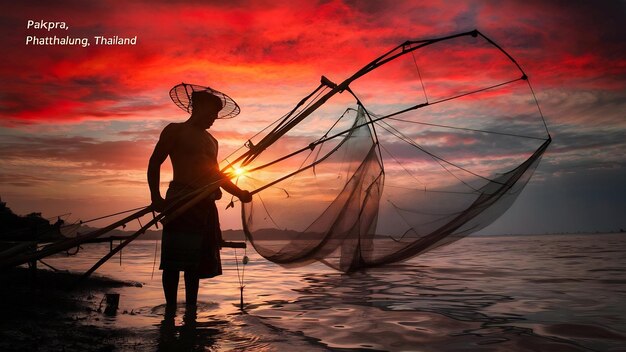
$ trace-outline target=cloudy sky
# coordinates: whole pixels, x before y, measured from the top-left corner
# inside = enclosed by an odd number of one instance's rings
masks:
[[[626,3],[622,1],[362,1],[342,0],[320,1],[124,1],[38,1],[5,2],[0,19],[0,44],[4,50],[0,62],[0,196],[16,213],[41,212],[47,217],[72,212],[70,220],[87,219],[148,204],[149,198],[145,175],[148,158],[161,130],[168,122],[185,120],[185,115],[168,99],[169,88],[182,81],[209,84],[235,97],[243,111],[235,122],[217,123],[212,130],[225,154],[288,110],[314,87],[322,74],[340,81],[377,56],[404,41],[434,37],[478,29],[496,41],[516,58],[530,77],[554,140],[532,181],[514,206],[485,233],[528,233],[626,230],[626,139]],[[60,46],[26,46],[26,36],[49,37],[92,37],[98,35],[138,38],[135,46],[96,46]],[[28,20],[65,22],[69,29],[27,29]],[[223,228],[241,228],[237,210],[222,211]]]

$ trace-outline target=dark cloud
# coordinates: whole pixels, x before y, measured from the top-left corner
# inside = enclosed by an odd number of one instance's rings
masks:
[[[626,177],[626,169],[623,164],[622,167],[610,169],[602,168],[587,169],[587,168],[576,169],[558,176],[544,179],[540,182],[530,182],[510,210],[490,227],[483,231],[491,234],[514,233],[557,233],[602,232],[616,232],[626,228],[626,219],[623,215],[626,192],[626,185],[623,181]]]
[[[89,169],[120,170],[129,170],[144,169],[154,144],[131,141],[99,141],[93,138],[81,137],[46,137],[24,136],[20,137],[8,136],[3,136],[0,146],[0,152],[6,162],[16,159],[23,159],[36,161],[41,160],[54,160],[62,162],[80,163],[80,168]]]
[[[553,186],[558,175],[597,170],[584,176],[614,183],[617,177],[601,177],[601,170],[623,170],[626,150],[623,140],[626,78],[625,3],[621,1],[576,1],[554,0],[449,2],[381,1],[194,1],[130,1],[114,6],[109,2],[64,0],[48,3],[31,0],[5,3],[0,18],[0,44],[7,52],[0,59],[0,123],[8,132],[0,137],[2,160],[0,183],[11,192],[41,190],[41,194],[82,182],[101,186],[90,194],[101,198],[98,207],[112,208],[103,201],[104,188],[139,188],[151,150],[159,131],[153,127],[139,131],[105,129],[84,138],[82,121],[149,120],[178,116],[167,95],[170,88],[181,81],[205,82],[233,93],[245,102],[242,124],[230,122],[219,126],[220,142],[230,148],[249,138],[270,115],[280,116],[325,74],[338,82],[380,54],[406,40],[428,38],[478,28],[512,54],[531,77],[554,140],[541,165],[538,180]],[[478,167],[481,154],[511,162],[521,159],[534,149],[520,142],[469,133],[454,133],[433,129],[420,134],[421,142],[445,158]],[[65,20],[71,28],[67,34],[84,37],[99,34],[139,35],[137,47],[26,47],[24,41],[27,19]],[[426,79],[433,64],[446,60],[452,63],[439,76],[456,83],[455,90],[467,89],[468,67],[478,63],[497,70],[501,63],[483,58],[484,50],[463,50],[447,57],[449,51],[435,50],[421,64]],[[468,125],[501,132],[512,126],[518,133],[540,136],[543,127],[535,114],[500,103],[501,117]],[[401,91],[394,82],[401,71],[386,71],[375,90],[362,92],[368,109],[385,105],[378,92],[398,93],[400,100],[415,92]],[[483,112],[474,105],[460,105],[457,109],[430,111],[433,121],[472,121]],[[284,148],[269,156],[282,155],[315,139],[315,125],[305,135],[286,138]],[[387,147],[402,161],[416,154],[396,141]],[[53,128],[70,130],[66,137],[45,133]],[[537,124],[519,125],[516,120],[534,119]],[[575,188],[585,183],[579,180],[568,184]],[[20,205],[29,204],[23,192]],[[74,199],[67,201],[74,206],[81,203]]]
[[[129,137],[137,141],[151,141],[156,142],[161,132],[161,129],[145,129],[137,131],[135,130],[121,131],[117,133],[120,136]]]
[[[103,180],[102,180],[98,183],[100,183],[107,186],[118,186],[123,187],[136,186],[143,187],[147,186],[145,181],[132,180],[128,179],[114,178],[108,178]]]
[[[50,180],[49,178],[40,177],[28,174],[10,173],[0,173],[0,185],[10,186],[17,187],[31,187],[44,185],[49,184]]]

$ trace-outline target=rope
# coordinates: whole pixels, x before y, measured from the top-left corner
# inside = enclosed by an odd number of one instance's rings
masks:
[[[68,250],[66,250],[67,257],[68,256],[73,256],[77,255],[82,247],[79,245],[77,245],[75,250],[74,252],[70,252],[69,248]]]
[[[244,256],[242,259],[242,267],[240,272],[239,264],[239,260],[237,254],[237,250],[238,249],[234,248],[234,253],[237,273],[239,285],[240,285],[240,309],[244,311],[243,291],[245,287],[244,281],[245,277],[245,266],[247,263],[247,248],[244,248]]]
[[[411,52],[414,64],[415,64],[416,70],[418,74],[422,88],[426,102],[427,104],[428,102],[428,98],[422,78],[417,62],[415,57],[415,53],[413,51]]]
[[[446,128],[450,129],[468,131],[473,132],[477,132],[489,134],[503,135],[506,136],[523,138],[541,140],[545,140],[544,138],[524,135],[493,131],[487,130],[467,128],[438,124],[429,123],[417,121],[413,121],[392,117],[387,119],[401,122],[410,123],[429,126],[436,127]]]
[[[516,82],[516,81],[525,80],[526,78],[527,77],[523,76],[522,77],[503,82],[475,90],[463,93],[446,98],[441,99],[431,103],[429,103],[429,105],[433,105],[456,99],[473,94],[474,94],[492,89],[498,88],[503,86],[509,84]]]
[[[44,265],[48,267],[54,271],[57,272],[59,272],[59,269],[56,268],[49,264],[45,262],[41,259],[37,260]]]
[[[153,266],[151,276],[151,280],[153,279],[156,265],[156,261],[158,249],[158,240],[155,240],[155,250],[154,255]]]
[[[406,169],[404,165],[382,144],[380,144],[381,148],[401,167],[409,176],[424,186],[424,190],[426,189],[426,185],[421,181],[414,175],[410,173],[408,169]]]
[[[265,211],[268,217],[276,227],[276,228],[280,228],[280,227],[275,221],[271,215],[265,204],[265,203],[259,194],[257,194],[257,196],[259,199],[261,203],[261,204]]]
[[[528,78],[526,78],[527,83],[533,96],[534,100],[539,112],[545,129],[548,136],[550,136],[550,135],[545,119],[540,106],[537,98],[533,88],[532,87]]]
[[[111,217],[131,212],[141,210],[139,209],[143,209],[146,207],[139,207],[137,208],[131,209],[103,216],[83,221],[82,220],[78,223],[83,224]]]
[[[381,121],[376,124],[381,127],[399,139],[421,151],[432,157],[436,161],[438,162],[441,167],[451,175],[464,184],[475,191],[477,190],[449,170],[442,162],[450,165],[475,176],[481,178],[490,182],[500,183],[466,169],[432,153],[421,146],[414,141],[410,139],[403,134],[392,126],[383,121]],[[389,129],[381,124],[384,124],[389,127]]]
[[[431,103],[423,103],[415,105],[394,113],[374,118],[362,124],[357,125],[335,134],[312,143],[307,146],[278,158],[272,161],[248,170],[248,172],[256,171],[277,163],[297,155],[327,141],[337,138],[353,131],[359,128],[367,125],[371,125],[379,121],[386,119],[414,110],[456,99],[473,94],[500,87],[524,79],[523,77],[482,88],[439,100]],[[268,185],[272,185],[278,182],[273,182]],[[263,190],[268,187],[262,187]],[[259,190],[256,190],[252,193],[255,193]]]

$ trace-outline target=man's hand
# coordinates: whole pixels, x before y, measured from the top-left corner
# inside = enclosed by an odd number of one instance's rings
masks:
[[[152,202],[151,207],[153,211],[162,212],[164,211],[167,205],[166,201],[160,196],[158,197],[154,197],[152,200]]]
[[[242,203],[247,203],[252,201],[252,196],[249,191],[245,190],[242,190],[238,197]]]

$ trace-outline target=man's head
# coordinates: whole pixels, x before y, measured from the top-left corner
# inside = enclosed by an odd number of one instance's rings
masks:
[[[192,116],[206,128],[210,127],[218,116],[218,112],[223,108],[223,103],[221,99],[215,95],[207,91],[194,91],[191,96]]]
[[[195,111],[197,109],[215,109],[216,112],[219,112],[223,107],[223,103],[221,99],[215,95],[207,91],[193,91],[192,94],[192,111]]]
[[[173,87],[169,92],[170,97],[177,106],[188,113],[195,114],[200,112],[211,111],[212,113],[217,109],[217,118],[222,119],[228,119],[233,118],[240,113],[240,109],[236,102],[230,97],[222,92],[213,89],[207,86],[203,86],[192,84],[182,83]]]

